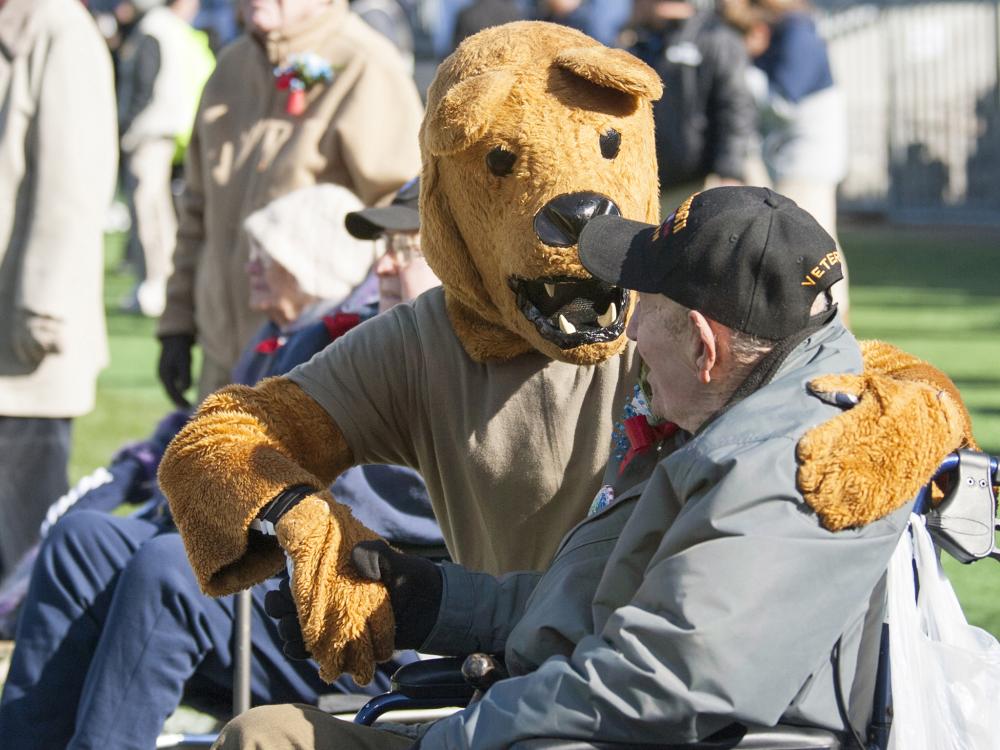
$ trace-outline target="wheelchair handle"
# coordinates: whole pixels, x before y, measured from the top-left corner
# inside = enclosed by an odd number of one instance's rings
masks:
[[[1000,551],[996,546],[996,532],[1000,527],[997,517],[997,499],[992,488],[998,481],[998,461],[996,457],[967,450],[961,450],[945,458],[935,475],[935,479],[946,473],[955,472],[953,483],[945,498],[935,507],[929,508],[929,485],[923,489],[914,508],[916,512],[924,512],[927,516],[927,527],[937,545],[961,562],[966,564],[988,557],[1000,561]]]
[[[461,668],[461,672],[465,680],[479,692],[484,693],[496,682],[507,677],[507,670],[501,662],[489,654],[479,653],[473,653],[466,657]]]

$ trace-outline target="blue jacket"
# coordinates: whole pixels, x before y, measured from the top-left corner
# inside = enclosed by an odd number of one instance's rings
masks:
[[[444,544],[423,480],[417,472],[407,467],[370,465],[351,468],[337,478],[332,488],[336,499],[352,508],[352,512],[371,529],[395,544],[420,547],[443,548]],[[143,515],[151,520],[167,520],[168,508],[155,480],[157,466],[167,444],[186,422],[189,414],[180,410],[167,415],[148,439],[126,446],[116,454],[107,469],[101,469],[54,503],[43,531],[65,513],[84,509],[108,511],[124,503],[150,502]],[[284,333],[273,323],[265,323],[248,346],[233,373],[233,382],[251,385],[266,377],[284,374],[322,350],[351,326],[377,314],[377,304],[367,300],[352,313],[341,313],[342,307],[294,331]],[[338,318],[340,314],[353,319],[345,323]]]

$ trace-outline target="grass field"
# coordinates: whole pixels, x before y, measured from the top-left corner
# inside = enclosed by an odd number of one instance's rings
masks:
[[[887,340],[939,367],[955,380],[972,415],[974,433],[982,448],[997,455],[1000,451],[1000,232],[968,231],[953,229],[906,229],[861,227],[842,232],[841,239],[849,261],[851,274],[852,328],[859,337]],[[966,567],[943,554],[945,568],[961,600],[968,619],[1000,637],[1000,566],[988,560]]]
[[[851,267],[852,327],[860,338],[883,338],[931,362],[949,374],[958,385],[972,414],[975,433],[983,449],[1000,454],[1000,283],[1000,232],[860,226],[842,228],[841,237]],[[74,480],[103,464],[122,443],[145,436],[170,406],[155,377],[157,349],[153,321],[117,313],[117,303],[130,287],[129,279],[116,272],[121,248],[120,237],[109,241],[106,297],[113,364],[100,377],[97,407],[93,413],[76,421],[70,472]],[[945,564],[970,620],[1000,636],[1000,566],[987,561],[967,568],[945,556]]]

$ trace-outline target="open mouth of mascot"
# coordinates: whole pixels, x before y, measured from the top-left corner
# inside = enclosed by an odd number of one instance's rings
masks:
[[[587,344],[614,341],[624,332],[628,296],[624,289],[593,278],[552,277],[537,279],[510,278],[508,284],[517,297],[518,308],[535,327],[542,337],[563,349],[568,349]]]
[[[529,279],[514,276],[508,279],[508,284],[516,296],[518,308],[544,339],[565,350],[589,344],[610,342],[618,339],[624,331],[628,296],[625,290],[589,276],[584,278],[566,275]],[[581,191],[558,195],[547,202],[534,217],[533,224],[536,238],[548,247],[567,248],[575,245],[584,226],[596,215],[621,215],[620,209],[612,199],[598,192]]]

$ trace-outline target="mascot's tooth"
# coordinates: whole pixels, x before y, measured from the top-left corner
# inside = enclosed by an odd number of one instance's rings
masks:
[[[564,315],[560,314],[558,318],[559,326],[563,333],[567,334],[571,334],[576,333],[576,329],[574,325],[569,322]]]
[[[615,303],[612,302],[609,306],[605,313],[598,317],[597,322],[602,327],[607,327],[613,324],[617,318],[617,309]]]
[[[554,297],[555,293],[555,284],[545,283],[544,286],[546,291],[550,297]]]

